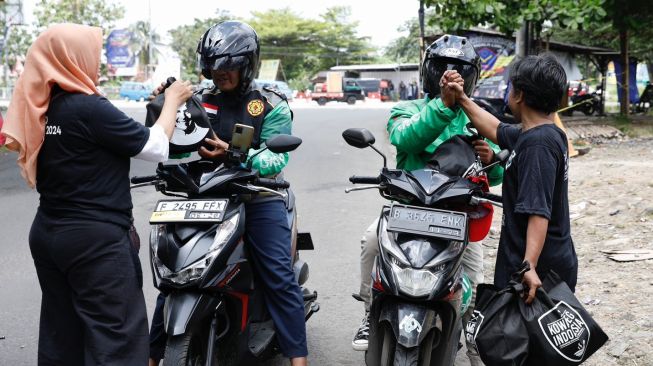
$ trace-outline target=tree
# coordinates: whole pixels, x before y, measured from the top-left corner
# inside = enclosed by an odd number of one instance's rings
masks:
[[[324,27],[323,23],[301,17],[288,8],[252,12],[252,18],[249,23],[258,33],[261,44],[261,59],[279,59],[286,79],[293,80],[308,78],[308,73],[320,68],[319,49],[320,35]]]
[[[51,24],[68,22],[92,26],[102,27],[106,34],[113,26],[115,21],[122,18],[125,10],[122,6],[114,4],[109,4],[104,0],[41,0],[36,6],[34,12],[36,19],[36,28],[37,34],[41,32]]]
[[[198,81],[199,77],[199,71],[197,68],[197,45],[203,34],[214,24],[227,20],[232,19],[228,12],[218,10],[215,17],[204,19],[195,19],[193,24],[180,26],[168,32],[172,38],[171,46],[174,51],[178,53],[181,60],[182,68],[182,79],[187,80]]]
[[[406,63],[406,62],[419,63],[420,61],[420,50],[419,43],[420,31],[418,19],[419,18],[415,17],[407,21],[397,29],[398,32],[407,34],[393,40],[384,50],[384,56],[388,61]],[[434,34],[441,31],[435,26],[428,26],[425,30],[425,34]],[[429,13],[425,16],[429,17]]]
[[[129,29],[132,33],[132,37],[130,40],[130,47],[133,53],[136,54],[139,59],[139,65],[145,66],[156,63],[158,50],[157,50],[156,45],[160,42],[161,36],[150,28],[150,23],[145,21],[138,21],[129,27]],[[152,56],[152,60],[150,60],[150,55]]]
[[[323,28],[319,35],[320,37],[320,54],[322,58],[322,68],[325,68],[343,63],[357,63],[368,62],[374,58],[372,54],[374,50],[370,44],[368,37],[361,37],[357,35],[358,22],[350,20],[351,12],[350,7],[336,6],[327,9],[321,16],[323,23]]]
[[[649,68],[649,74],[653,76],[653,48],[649,43],[653,36],[653,12],[650,6],[646,6],[642,1],[633,0],[619,1],[608,0],[603,4],[606,14],[602,20],[589,24],[578,30],[557,29],[554,33],[554,38],[561,40],[620,50],[620,56],[622,64],[627,65],[627,60],[633,57],[646,62]],[[630,70],[624,69],[626,83],[620,84],[625,101],[629,99],[628,74]],[[629,114],[628,103],[621,103],[621,113],[625,115]]]

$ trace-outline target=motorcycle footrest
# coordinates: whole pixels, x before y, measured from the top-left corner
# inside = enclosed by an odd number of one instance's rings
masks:
[[[303,294],[303,301],[305,302],[309,301],[313,301],[317,299],[318,295],[316,291],[313,291],[313,293],[307,294]]]
[[[275,331],[272,319],[267,321],[263,322],[250,324],[250,333],[249,340],[248,344],[249,350],[255,357],[259,357],[270,345],[273,340],[275,335]]]
[[[305,321],[309,321],[308,320],[312,315],[320,310],[320,307],[318,303],[314,302],[313,302],[307,307],[305,307]]]

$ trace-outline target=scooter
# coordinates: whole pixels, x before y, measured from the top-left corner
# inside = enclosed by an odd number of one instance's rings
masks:
[[[372,148],[384,158],[384,165],[378,177],[351,176],[350,183],[367,185],[346,189],[347,193],[360,190],[378,189],[382,197],[392,202],[383,206],[378,226],[379,252],[373,270],[372,300],[369,318],[370,325],[369,344],[365,356],[366,366],[451,366],[454,362],[462,329],[461,319],[471,300],[471,285],[461,265],[463,253],[470,241],[479,241],[487,235],[490,227],[494,204],[501,205],[501,197],[490,193],[485,171],[507,159],[509,151],[505,150],[497,154],[497,161],[490,165],[483,167],[478,157],[462,176],[450,176],[439,171],[427,168],[410,172],[398,169],[387,169],[387,158],[373,146],[375,139],[369,130],[352,128],[343,132],[344,139],[349,145],[359,148]]]
[[[285,199],[289,225],[292,229],[292,249],[293,271],[302,291],[306,321],[319,309],[316,292],[309,291],[305,286],[309,273],[308,265],[300,259],[299,250],[313,250],[310,233],[298,233],[295,199],[286,180],[260,178],[257,172],[246,163],[248,146],[228,149],[226,162],[217,166],[214,162],[201,160],[177,164],[159,165],[155,176],[131,178],[133,187],[154,185],[158,191],[174,199],[158,201],[151,217],[150,251],[151,267],[155,287],[167,295],[164,308],[164,326],[168,337],[163,365],[252,365],[278,354],[274,327],[257,280],[257,272],[249,258],[248,247],[244,240],[246,215],[244,200],[264,194]],[[266,141],[266,149],[278,153],[293,151],[301,144],[301,139],[287,135],[278,135]],[[236,124],[234,131],[248,127]]]

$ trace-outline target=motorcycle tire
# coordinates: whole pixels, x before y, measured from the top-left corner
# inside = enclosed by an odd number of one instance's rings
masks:
[[[396,340],[393,333],[391,329],[386,325],[382,325],[382,329],[383,338],[379,366],[393,366]]]
[[[397,344],[395,349],[394,360],[393,366],[418,366],[419,356],[420,347],[406,348],[398,344]]]
[[[162,364],[164,366],[196,366],[205,365],[206,346],[204,343],[207,341],[195,333],[189,333],[176,336],[169,337],[166,346],[165,355]],[[213,365],[217,365],[214,359]]]
[[[582,111],[586,116],[590,116],[595,113],[595,108],[593,104],[582,109]]]

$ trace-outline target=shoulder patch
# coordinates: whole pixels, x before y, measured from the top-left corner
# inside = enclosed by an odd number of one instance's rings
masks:
[[[253,117],[256,117],[262,114],[265,108],[263,102],[259,99],[252,99],[247,105],[247,110],[249,114]]]
[[[274,107],[283,101],[288,100],[284,93],[282,93],[279,89],[274,86],[266,86],[261,89],[261,93],[265,98],[268,103]]]

